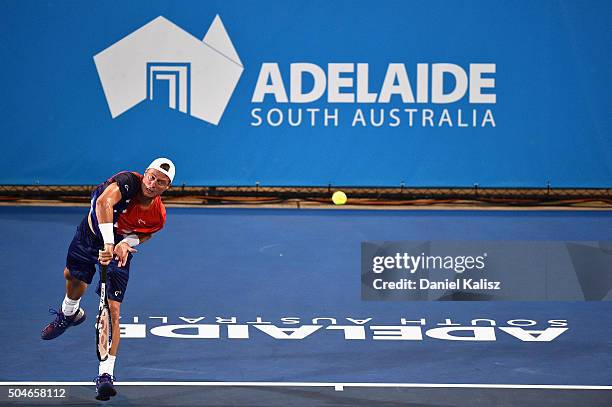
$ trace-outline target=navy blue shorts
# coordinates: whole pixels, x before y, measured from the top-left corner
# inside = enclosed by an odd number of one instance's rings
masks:
[[[104,247],[103,242],[89,228],[87,215],[77,228],[74,236],[67,253],[66,266],[72,276],[90,285],[93,277],[96,273],[96,265],[98,265],[98,251]],[[132,256],[130,252],[126,264],[122,267],[118,267],[117,260],[112,260],[107,269],[108,280],[107,288],[108,298],[118,302],[122,302],[126,290],[129,277],[129,269]],[[98,282],[97,290],[98,296],[100,293],[100,282]]]

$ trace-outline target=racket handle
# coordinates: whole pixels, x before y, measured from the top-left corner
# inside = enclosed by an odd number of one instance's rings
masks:
[[[103,253],[106,249],[106,245],[103,245],[101,249],[99,249],[99,253]],[[98,259],[98,263],[101,265],[99,266],[105,270],[108,265],[105,265],[107,266],[101,264],[99,260]],[[113,255],[114,257],[114,254]]]
[[[104,265],[100,264],[101,276],[101,281],[104,283],[106,283],[107,277],[107,271],[108,265]]]

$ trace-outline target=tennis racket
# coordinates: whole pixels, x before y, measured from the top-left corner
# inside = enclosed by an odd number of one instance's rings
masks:
[[[105,361],[108,357],[111,345],[112,338],[111,331],[111,317],[106,292],[107,266],[101,265],[101,287],[99,308],[96,320],[96,348],[97,356],[100,361]]]

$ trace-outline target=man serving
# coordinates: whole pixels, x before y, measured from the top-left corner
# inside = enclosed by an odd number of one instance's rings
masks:
[[[115,175],[97,187],[92,194],[91,207],[88,214],[78,227],[68,250],[64,276],[66,280],[66,294],[61,307],[58,311],[50,310],[56,315],[55,319],[42,330],[41,337],[45,340],[54,339],[63,333],[67,328],[81,324],[86,318],[85,312],[80,306],[80,300],[96,271],[96,264],[108,265],[107,295],[112,322],[113,338],[109,357],[99,365],[99,374],[96,378],[97,400],[108,400],[117,393],[114,387],[114,365],[120,340],[119,333],[120,306],[126,291],[132,254],[137,251],[134,247],[151,238],[152,234],[162,229],[166,218],[166,210],[159,196],[171,186],[175,173],[175,167],[171,160],[164,158],[157,158],[149,165],[143,175],[133,172],[122,172]],[[100,282],[96,292],[100,293]]]

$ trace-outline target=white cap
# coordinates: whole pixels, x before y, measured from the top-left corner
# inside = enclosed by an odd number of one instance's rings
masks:
[[[170,180],[171,183],[174,179],[175,173],[175,165],[170,159],[166,158],[156,158],[146,169],[155,169],[166,175]],[[165,164],[169,167],[168,170],[161,167]]]

